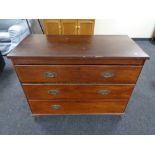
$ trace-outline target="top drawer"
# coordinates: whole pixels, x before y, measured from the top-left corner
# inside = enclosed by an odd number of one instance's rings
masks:
[[[85,82],[106,83],[136,83],[136,81],[139,75],[142,68],[141,66],[133,66],[107,65],[17,65],[16,68],[17,73],[21,82]]]

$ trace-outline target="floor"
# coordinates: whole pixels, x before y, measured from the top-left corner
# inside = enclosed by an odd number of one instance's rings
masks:
[[[10,61],[5,57],[6,63],[4,72],[0,76],[0,134],[50,134],[54,135],[73,134],[82,134],[86,135],[91,134],[149,134],[155,134],[155,45],[149,41],[136,41],[140,46],[143,49],[149,54],[151,58],[146,62],[141,75],[139,78],[137,85],[131,98],[126,111],[125,115],[121,116],[88,115],[86,116],[52,116],[32,117],[30,110],[26,102],[26,99],[23,93],[12,65]]]

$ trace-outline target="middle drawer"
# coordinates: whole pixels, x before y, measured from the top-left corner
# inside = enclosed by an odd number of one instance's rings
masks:
[[[92,85],[90,84],[22,84],[24,91],[26,95],[29,100],[44,100],[53,99],[128,99],[130,96],[134,87],[134,85],[133,84],[125,85],[111,85],[97,84]]]
[[[22,66],[18,65],[16,67],[16,71],[18,75],[21,82],[72,82],[85,82],[106,83],[128,83],[132,84],[137,82],[136,81],[139,75],[142,68],[141,66],[130,66],[110,65],[20,65]]]

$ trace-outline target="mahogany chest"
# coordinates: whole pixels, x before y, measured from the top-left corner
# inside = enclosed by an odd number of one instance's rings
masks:
[[[12,61],[25,94],[33,115],[67,114],[120,114],[124,113],[129,100],[145,61],[150,57],[127,36],[123,35],[105,35],[83,36],[48,36],[39,34],[37,35],[32,35],[28,37],[19,45],[8,56]]]

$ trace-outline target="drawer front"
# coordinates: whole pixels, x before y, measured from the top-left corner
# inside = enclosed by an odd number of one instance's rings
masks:
[[[83,84],[77,85],[79,84],[69,84],[71,85],[63,84],[45,84],[47,85],[41,84],[22,84],[23,88],[28,99],[33,100],[60,99],[85,99],[83,98],[92,99],[128,99],[130,96],[134,87],[134,85],[97,85]]]
[[[142,67],[138,66],[116,66],[92,65],[43,65],[34,65],[30,66],[16,66],[16,70],[21,82],[89,82],[104,83],[102,82],[109,83],[136,83],[136,81],[140,73]]]
[[[127,101],[89,101],[51,101],[44,100],[40,101],[29,101],[29,104],[31,108],[32,113],[37,115],[42,114],[95,114],[114,113],[124,113],[127,103]]]

